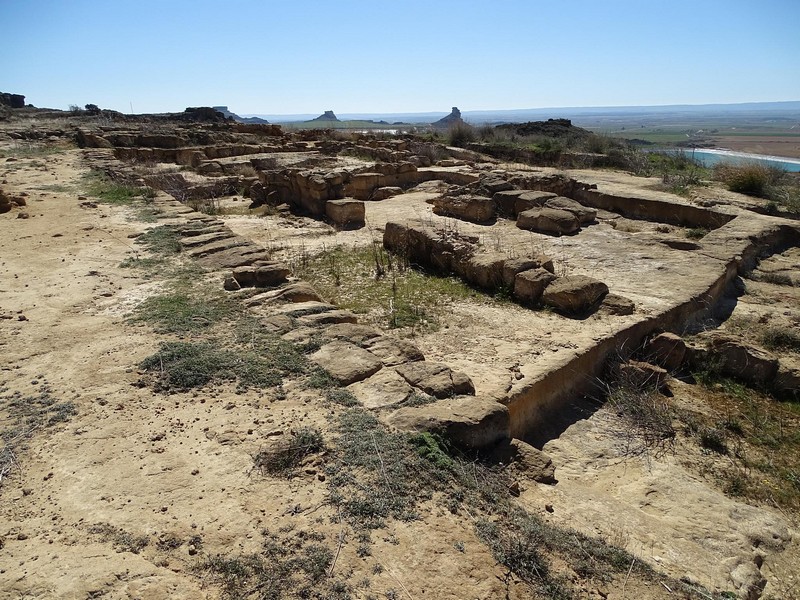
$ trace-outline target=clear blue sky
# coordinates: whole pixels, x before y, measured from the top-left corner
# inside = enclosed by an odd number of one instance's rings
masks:
[[[395,2],[376,0],[216,0],[0,0],[0,91],[25,94],[35,106],[61,108],[88,103],[127,112],[179,111],[188,106],[226,104],[233,112],[251,114],[319,113],[328,108],[340,113],[448,111],[452,105],[468,110],[580,106],[645,105],[800,100],[800,0],[496,0],[492,1],[406,0]]]

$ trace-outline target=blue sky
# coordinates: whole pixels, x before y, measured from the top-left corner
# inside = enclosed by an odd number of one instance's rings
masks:
[[[25,94],[35,106],[59,108],[88,103],[127,112],[179,111],[188,106],[224,104],[241,114],[319,113],[327,109],[345,113],[448,111],[454,104],[465,110],[582,106],[648,105],[800,100],[800,0],[634,0],[468,1],[295,0],[279,1],[230,0],[0,0],[0,32],[4,45],[0,60],[0,91]]]

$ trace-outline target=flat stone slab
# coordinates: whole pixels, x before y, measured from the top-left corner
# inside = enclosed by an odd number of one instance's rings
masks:
[[[199,228],[195,229],[191,228],[184,229],[180,232],[183,237],[195,237],[215,233],[219,233],[227,231],[230,232],[229,228],[223,224],[215,225],[207,227]]]
[[[336,225],[343,228],[356,228],[364,226],[365,222],[365,206],[363,201],[352,199],[340,199],[326,201],[325,208],[326,216]]]
[[[492,200],[496,207],[498,213],[507,217],[515,218],[517,213],[515,206],[517,199],[523,194],[527,193],[526,190],[505,190],[494,193],[492,197]]]
[[[718,361],[720,370],[723,374],[758,384],[764,384],[774,379],[778,371],[778,360],[773,354],[751,345],[733,336],[717,331],[709,331],[698,334],[698,340],[708,348],[712,360]]]
[[[288,304],[275,309],[278,314],[285,314],[291,317],[299,317],[309,315],[313,315],[331,311],[337,310],[336,306],[328,303],[313,300],[311,301],[301,302]]]
[[[273,263],[265,265],[236,267],[233,271],[233,278],[243,287],[270,287],[279,285],[285,283],[291,272],[288,267],[280,263]]]
[[[234,237],[234,233],[226,228],[220,231],[185,237],[179,241],[183,247],[189,248],[204,245],[216,241]]]
[[[535,268],[518,273],[514,279],[513,294],[516,299],[525,304],[533,304],[538,303],[548,285],[552,283],[556,278],[554,274],[542,268]]]
[[[554,274],[554,268],[552,260],[546,254],[533,257],[525,258],[509,258],[504,262],[502,275],[503,279],[503,284],[513,290],[517,274],[533,269],[542,268]]]
[[[248,308],[278,302],[304,303],[310,301],[322,302],[322,300],[311,285],[304,281],[297,281],[284,286],[278,289],[268,291],[252,297],[246,300],[245,304]]]
[[[504,264],[507,258],[505,254],[497,252],[488,252],[474,255],[468,260],[463,273],[464,278],[469,282],[484,289],[492,290],[502,285]]]
[[[518,195],[514,205],[515,214],[518,215],[523,212],[530,209],[543,206],[546,201],[557,196],[555,193],[540,191],[526,191],[519,195]]]
[[[378,330],[371,326],[352,323],[340,323],[331,325],[323,331],[323,336],[333,339],[344,340],[362,347],[369,340],[380,337],[382,334]]]
[[[399,195],[403,193],[403,189],[399,187],[393,186],[386,186],[375,189],[369,199],[371,201],[379,201],[387,199],[394,196]]]
[[[566,314],[579,314],[584,313],[596,305],[608,292],[608,287],[605,283],[589,277],[580,275],[575,275],[557,279],[546,288],[542,296],[542,303]]]
[[[391,336],[385,335],[365,341],[363,347],[382,360],[384,366],[394,366],[406,363],[420,361],[424,361],[424,356],[417,346],[406,340]]]
[[[475,393],[474,385],[468,376],[463,373],[454,371],[444,364],[431,362],[414,362],[397,366],[396,371],[411,385],[439,399],[451,397],[456,395],[471,394]]]
[[[254,249],[261,249],[243,238],[238,236],[227,238],[195,247],[187,251],[187,255],[194,258],[198,258],[227,250],[232,248],[241,247],[248,247]]]
[[[383,369],[363,381],[349,385],[348,389],[365,408],[375,409],[388,407],[403,403],[413,392],[413,388],[397,373],[390,369]]]
[[[492,194],[504,191],[510,190],[514,187],[509,182],[499,177],[492,177],[485,178],[481,183],[482,187]]]
[[[573,213],[563,210],[545,207],[543,208],[533,208],[522,212],[518,214],[517,223],[517,227],[527,230],[543,233],[558,235],[576,233],[580,228],[580,221]]]
[[[357,323],[357,316],[351,312],[346,310],[333,310],[316,314],[306,315],[298,318],[299,324],[315,327],[326,325],[344,323]]]
[[[364,380],[382,369],[383,363],[371,353],[350,343],[341,341],[334,341],[324,346],[308,358],[324,369],[341,385],[349,385]]]
[[[645,349],[645,358],[650,362],[661,366],[670,371],[674,371],[678,369],[683,362],[686,355],[686,345],[683,339],[679,336],[670,332],[665,332],[656,336],[650,340]]]
[[[635,303],[631,300],[619,295],[609,293],[605,297],[600,307],[600,309],[612,315],[619,316],[632,315],[635,311]]]
[[[551,456],[519,439],[513,439],[507,444],[500,444],[493,454],[495,460],[511,467],[520,474],[539,483],[550,484],[558,483],[555,477],[555,468]]]
[[[550,208],[567,211],[575,215],[581,224],[586,224],[594,222],[597,216],[597,210],[587,207],[572,199],[561,196],[556,197],[546,200],[544,206]]]
[[[486,197],[469,195],[471,196],[457,196],[453,197],[445,196],[435,199],[433,203],[434,207],[433,212],[438,215],[448,216],[477,223],[481,223],[491,221],[496,215],[495,205],[490,198]]]
[[[241,266],[249,266],[256,262],[269,259],[269,253],[262,248],[253,244],[247,244],[201,257],[198,261],[202,266],[213,267],[221,269],[232,269]]]
[[[401,430],[408,431],[437,433],[458,446],[475,449],[491,446],[510,437],[509,428],[510,419],[508,409],[496,401],[469,396],[453,398],[417,407],[400,408],[388,418],[389,424]]]

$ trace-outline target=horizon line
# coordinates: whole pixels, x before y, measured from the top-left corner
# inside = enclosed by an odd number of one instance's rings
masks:
[[[626,109],[671,108],[699,108],[717,106],[724,106],[737,107],[768,104],[800,104],[800,99],[790,100],[753,101],[737,102],[710,102],[698,104],[685,103],[675,104],[616,105],[557,106],[514,108],[487,108],[460,110],[461,114],[488,112],[500,113],[507,112],[562,110]],[[345,111],[338,112],[343,115],[381,115],[392,114],[415,115],[446,114],[450,111],[442,110],[402,111],[395,110],[374,112],[358,111]],[[322,114],[328,110],[337,113],[337,109],[326,109],[321,112],[273,113],[242,113],[242,116],[256,116],[260,115],[281,116],[300,116]],[[222,104],[217,104],[213,106],[226,106],[230,111],[230,106]]]

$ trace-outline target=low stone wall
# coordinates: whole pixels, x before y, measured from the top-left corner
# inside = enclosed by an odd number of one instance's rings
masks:
[[[627,218],[653,221],[682,226],[710,229],[717,229],[735,218],[735,214],[723,212],[702,207],[665,200],[617,195],[603,192],[597,189],[597,185],[584,183],[575,179],[559,175],[550,175],[511,179],[519,188],[549,192],[576,200],[588,206],[617,213]]]
[[[685,300],[624,328],[600,340],[590,348],[569,356],[544,357],[532,364],[522,366],[523,379],[514,383],[509,393],[502,401],[509,409],[511,436],[539,446],[547,440],[543,435],[554,417],[565,410],[579,395],[596,392],[599,378],[609,361],[624,360],[641,346],[646,337],[660,330],[685,332],[712,313],[736,277],[753,266],[744,257],[752,257],[791,244],[797,244],[800,228],[762,222],[754,225],[740,223],[741,235],[735,230],[720,231],[719,235],[727,237],[727,244],[721,242],[727,257],[719,256],[719,273],[713,280],[697,282],[697,289]]]
[[[492,292],[507,289],[519,303],[529,306],[545,305],[567,316],[583,316],[597,309],[608,293],[608,287],[602,282],[583,276],[555,277],[551,258],[544,255],[512,257],[500,252],[478,252],[477,237],[457,234],[451,231],[435,229],[411,222],[405,223],[388,222],[385,228],[383,242],[385,248],[408,259],[412,264],[436,270],[445,274],[455,274],[471,285]]]

